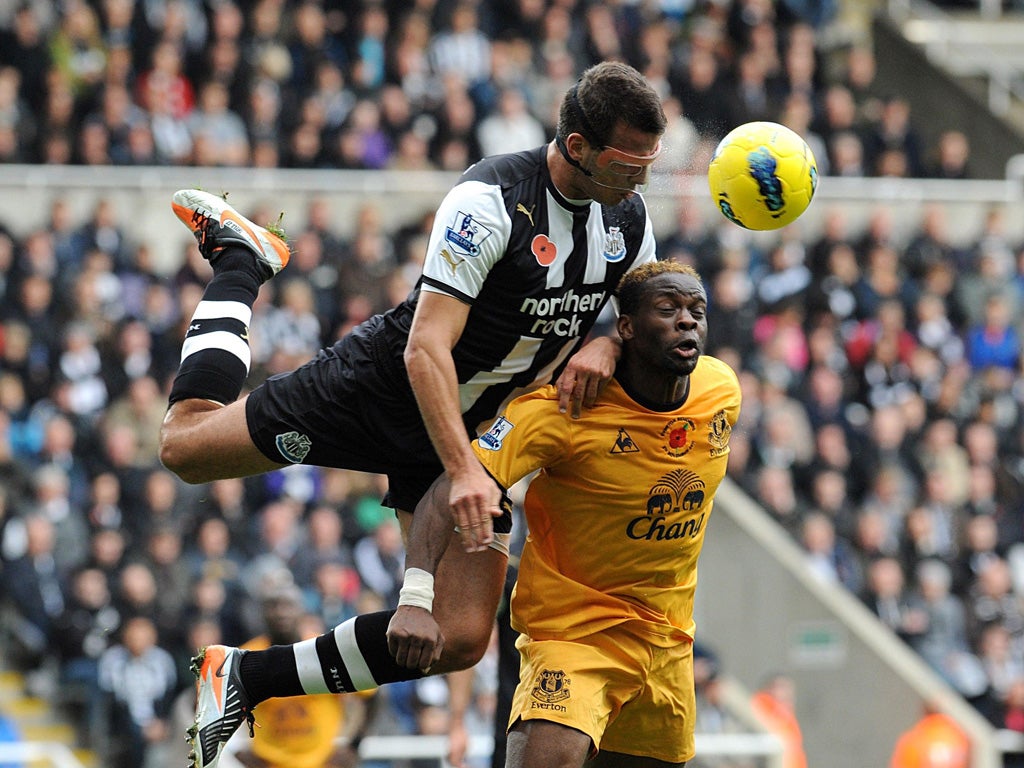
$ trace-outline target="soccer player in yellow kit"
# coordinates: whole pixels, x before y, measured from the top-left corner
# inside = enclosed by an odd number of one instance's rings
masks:
[[[690,268],[671,261],[641,265],[624,276],[618,290],[622,355],[615,374],[595,404],[574,421],[558,411],[558,393],[552,386],[516,399],[473,445],[479,460],[503,490],[536,471],[523,503],[529,529],[512,603],[512,624],[520,635],[521,672],[510,719],[507,766],[517,768],[596,766],[680,766],[694,754],[693,605],[699,556],[718,487],[726,472],[730,434],[740,410],[740,389],[734,372],[720,360],[702,355],[707,332],[707,297],[699,276]],[[426,607],[401,605],[389,632],[397,661],[426,670],[440,654],[444,629],[434,624]],[[452,529],[443,476],[416,513],[417,524],[431,527],[406,554],[415,589],[423,572],[432,575]]]

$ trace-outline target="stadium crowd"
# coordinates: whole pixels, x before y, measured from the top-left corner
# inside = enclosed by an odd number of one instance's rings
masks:
[[[718,140],[731,125],[758,119],[777,119],[808,137],[824,174],[960,178],[968,174],[970,148],[964,133],[950,129],[931,147],[915,132],[906,99],[873,91],[875,59],[866,45],[824,49],[821,32],[836,15],[836,1],[717,0],[713,2],[596,3],[574,0],[485,3],[474,0],[363,0],[176,0],[136,3],[131,0],[23,0],[0,6],[0,162],[99,165],[191,165],[372,169],[463,169],[483,155],[538,145],[552,134],[559,98],[585,67],[602,60],[621,58],[640,68],[665,97],[675,124],[669,135],[674,162],[685,165],[693,143]]]
[[[946,131],[935,148],[922,146],[906,99],[876,92],[873,54],[864,46],[826,52],[820,43],[831,4],[748,0],[650,5],[522,0],[518,3],[396,2],[68,0],[60,4],[26,1],[0,17],[0,162],[461,170],[482,155],[539,145],[552,136],[557,99],[589,63],[618,56],[638,66],[662,90],[670,120],[662,171],[701,172],[717,139],[739,121],[774,118],[808,137],[823,175],[968,177],[969,148],[962,132]],[[675,231],[662,233],[659,256],[693,262],[708,286],[714,319],[708,349],[739,372],[745,397],[740,425],[732,434],[729,474],[801,543],[819,576],[851,590],[997,725],[1024,732],[1024,376],[1021,357],[1024,245],[1007,237],[1003,211],[994,210],[969,248],[953,245],[942,208],[928,208],[911,238],[898,238],[891,212],[881,206],[864,229],[854,229],[842,208],[827,211],[821,238],[803,239],[795,227],[767,246],[684,206]],[[114,206],[101,200],[86,221],[73,220],[66,200],[54,200],[47,225],[21,236],[0,220],[0,577],[11,621],[4,624],[21,668],[53,674],[52,695],[81,708],[85,740],[90,719],[114,713],[124,756],[181,735],[167,724],[192,683],[187,659],[199,644],[245,642],[260,633],[259,595],[287,572],[325,626],[396,601],[403,574],[401,539],[376,477],[299,465],[258,478],[186,487],[158,464],[156,442],[187,322],[211,271],[193,246],[172,275],[156,272],[145,243],[131,241]],[[407,295],[417,278],[432,215],[396,231],[374,205],[361,209],[354,235],[343,238],[325,200],[310,198],[287,271],[264,287],[251,326],[254,380],[295,367],[328,340]],[[438,728],[444,691],[412,684],[385,691],[388,727],[411,732]],[[483,684],[477,715],[484,722],[495,691]]]

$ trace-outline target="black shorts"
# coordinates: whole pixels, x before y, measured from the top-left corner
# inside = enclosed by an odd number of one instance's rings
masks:
[[[260,451],[273,461],[349,469],[387,475],[390,488],[384,504],[411,512],[443,468],[428,435],[403,367],[389,353],[376,331],[380,318],[374,318],[294,371],[270,377],[250,394],[245,405],[249,436]]]

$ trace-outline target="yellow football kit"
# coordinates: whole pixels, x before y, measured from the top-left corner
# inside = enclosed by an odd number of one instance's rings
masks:
[[[689,390],[681,402],[661,411],[629,395],[616,380],[610,381],[596,404],[574,420],[558,411],[557,390],[550,386],[516,399],[473,445],[484,466],[505,488],[537,470],[523,501],[529,531],[512,600],[512,625],[521,634],[522,673],[510,720],[540,718],[562,723],[589,734],[598,748],[679,763],[692,757],[694,711],[691,649],[697,564],[718,487],[726,472],[730,434],[740,411],[740,391],[735,373],[719,360],[703,355],[689,378]]]

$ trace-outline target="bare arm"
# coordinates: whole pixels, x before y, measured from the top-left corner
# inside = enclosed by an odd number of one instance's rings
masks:
[[[492,541],[492,518],[500,515],[498,490],[473,453],[462,419],[457,377],[451,352],[463,332],[469,313],[469,306],[451,296],[424,291],[420,295],[405,354],[405,362],[412,388],[432,442],[451,480],[449,499],[452,514],[461,531],[465,548],[469,551],[485,548]]]

